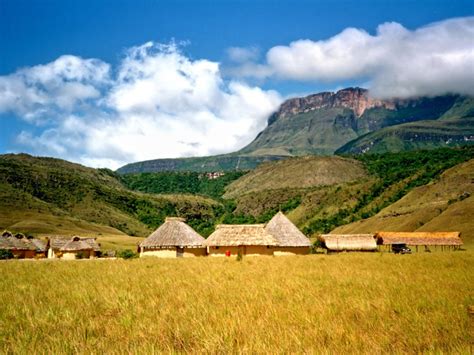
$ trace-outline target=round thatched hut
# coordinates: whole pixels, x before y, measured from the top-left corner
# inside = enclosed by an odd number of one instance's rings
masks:
[[[48,241],[48,258],[59,258],[69,260],[80,258],[95,258],[100,251],[100,244],[96,242],[96,238],[82,238],[78,236],[77,236],[67,238],[63,237],[50,237]]]
[[[265,228],[265,224],[241,225],[228,225],[222,224],[217,226],[215,231],[209,236],[205,243],[209,248],[209,256],[226,256],[242,254],[240,255],[273,255],[273,248],[278,245],[276,240]]]
[[[140,257],[145,256],[168,257],[181,257],[206,256],[206,248],[204,245],[205,239],[192,228],[185,223],[185,219],[176,217],[167,217],[164,224],[163,224],[139,245]]]
[[[275,256],[282,255],[308,254],[310,249],[311,243],[309,239],[281,212],[278,212],[268,223],[265,228],[277,241],[277,246],[273,248]]]

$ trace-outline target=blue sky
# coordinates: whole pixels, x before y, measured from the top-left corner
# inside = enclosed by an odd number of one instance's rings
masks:
[[[450,37],[439,43],[451,54],[468,49],[470,44],[461,38],[473,28],[471,22],[460,24],[445,24],[430,34],[416,31],[435,22],[474,15],[473,1],[261,1],[44,1],[2,0],[0,4],[0,78],[4,78],[3,91],[0,80],[0,95],[16,90],[17,102],[29,97],[28,102],[15,107],[13,103],[0,100],[0,153],[25,151],[35,154],[56,156],[94,166],[104,165],[114,167],[136,159],[196,155],[219,153],[242,146],[264,127],[264,117],[289,95],[367,84],[382,96],[388,96],[387,87],[392,87],[394,81],[385,82],[380,78],[393,76],[393,64],[386,73],[374,72],[371,62],[362,68],[349,68],[347,75],[337,75],[342,70],[336,64],[343,65],[342,72],[352,64],[341,64],[327,53],[320,57],[321,65],[314,68],[314,48],[332,51],[319,42],[334,39],[332,47],[342,48],[360,39],[370,41],[369,49],[395,35],[406,39],[396,41],[398,46],[405,41],[431,50],[426,39],[434,33],[449,33]],[[110,125],[129,130],[132,124],[148,127],[164,145],[154,144],[153,136],[140,139],[140,133],[122,138],[141,142],[136,148],[140,155],[109,143],[101,147],[92,140],[108,139],[97,132],[114,132]],[[170,64],[178,74],[190,70],[192,81],[165,92],[163,96],[151,95],[148,102],[130,102],[128,95],[146,95],[138,89],[145,87],[162,93],[162,86],[154,86],[164,74],[159,68]],[[440,94],[443,86],[452,91],[467,85],[462,82],[450,83],[443,77],[433,84],[421,78],[413,78],[420,83],[416,88],[402,86],[392,95],[425,94]],[[131,57],[136,65],[152,64],[156,70],[147,72],[149,80],[128,88],[118,77]],[[185,117],[198,117],[199,121],[191,123],[208,127],[208,131],[187,137],[185,142],[174,143],[166,139],[181,130],[180,125],[190,126]],[[179,105],[184,97],[189,110],[172,112],[175,122],[156,110],[173,102]],[[233,131],[237,133],[214,146],[203,143],[223,131]],[[180,92],[201,79],[206,83],[192,90],[206,90],[189,98]],[[100,60],[87,65],[69,59],[57,62],[63,55],[71,55],[75,58]],[[73,77],[64,77],[63,65],[72,66],[81,72]],[[80,131],[101,120],[94,134]],[[55,63],[54,69],[43,68],[31,71],[20,70]],[[247,117],[240,122],[233,121],[232,110],[239,107],[235,115]],[[414,74],[407,72],[395,82],[409,81]],[[38,92],[26,91],[35,79],[35,87],[44,97],[38,99]],[[214,98],[204,107],[191,100],[208,101],[203,96]],[[357,53],[351,53],[352,63],[360,61]],[[231,56],[231,48],[238,48],[240,55]],[[439,86],[439,91],[430,92],[426,87]],[[173,41],[179,45],[165,48],[156,44],[169,45]],[[471,62],[469,57],[463,65],[469,71]],[[389,52],[391,44],[383,44],[383,50]],[[109,73],[94,71],[97,65]],[[65,97],[64,92],[73,92],[75,97]],[[80,142],[64,145],[61,140]],[[378,26],[395,22],[398,26]],[[127,82],[137,81],[137,77],[129,77]],[[360,32],[343,31],[353,27]],[[450,42],[461,42],[453,49]],[[75,82],[74,88],[63,84]],[[151,41],[153,46],[140,47]],[[99,74],[102,80],[92,79]],[[144,116],[144,107],[150,108]]]

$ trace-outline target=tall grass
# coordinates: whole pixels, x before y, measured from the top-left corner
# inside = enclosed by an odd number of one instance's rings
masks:
[[[474,304],[474,259],[471,251],[412,255],[370,254],[315,255],[296,257],[246,257],[242,262],[225,258],[109,260],[83,261],[9,261],[0,263],[0,352],[92,353],[115,352],[246,352],[250,353],[301,352],[361,353],[404,352],[471,352],[469,306]]]

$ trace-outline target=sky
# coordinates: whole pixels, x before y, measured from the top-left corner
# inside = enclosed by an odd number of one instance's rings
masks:
[[[235,151],[250,143],[265,126],[269,115],[287,98],[352,86],[367,87],[372,96],[383,98],[433,96],[449,93],[474,95],[474,2],[457,0],[272,1],[254,0],[226,1],[175,1],[35,0],[0,0],[0,154],[26,152],[34,155],[58,157],[93,167],[117,168],[127,163],[149,159],[212,155]]]

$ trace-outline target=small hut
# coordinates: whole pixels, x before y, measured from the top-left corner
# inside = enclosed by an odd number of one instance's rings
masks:
[[[376,240],[374,234],[324,234],[319,237],[319,239],[322,243],[323,247],[332,252],[349,251],[377,251],[377,245]]]
[[[309,239],[281,212],[278,212],[267,224],[265,228],[267,232],[271,234],[277,241],[278,245],[273,249],[276,256],[283,255],[308,254],[311,243]]]
[[[22,233],[18,233],[14,235],[8,231],[4,231],[0,238],[0,249],[10,251],[15,258],[40,258],[45,256],[46,249],[46,245],[42,241],[31,236],[26,236]]]
[[[100,250],[100,244],[96,242],[96,238],[82,238],[75,236],[71,238],[59,238],[61,237],[50,238],[48,241],[48,258],[59,258],[69,260],[80,258],[96,258]]]
[[[430,247],[434,247],[435,251],[439,248],[441,250],[457,250],[462,246],[463,242],[460,235],[460,232],[386,232],[384,231],[376,233],[377,244],[381,247],[382,250],[391,250],[393,245],[398,244],[404,244],[408,246],[414,247],[417,251],[420,246],[425,250],[430,250]]]
[[[208,238],[204,244],[209,247],[208,252],[210,256],[226,256],[242,254],[243,255],[273,255],[273,248],[278,245],[277,241],[265,228],[265,224],[239,225],[228,225],[223,224],[217,225],[216,229]]]
[[[162,225],[141,243],[139,246],[140,257],[145,256],[168,257],[181,257],[206,256],[206,248],[204,245],[205,239],[192,228],[185,223],[185,219],[176,217],[167,217]]]

